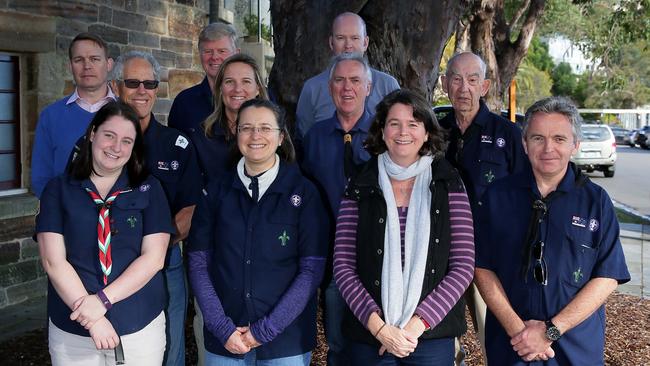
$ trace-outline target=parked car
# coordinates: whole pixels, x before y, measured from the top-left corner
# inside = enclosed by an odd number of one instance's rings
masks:
[[[582,137],[578,151],[571,159],[580,169],[588,172],[592,172],[596,170],[603,172],[605,177],[613,177],[615,172],[615,166],[617,158],[616,147],[616,141],[611,128],[607,125],[583,124],[581,128]]]
[[[435,106],[433,109],[437,119],[440,120],[446,116],[453,111],[453,107],[450,105],[443,105],[441,106]],[[516,113],[516,124],[520,129],[523,128],[523,124],[525,117],[522,113]],[[507,110],[501,110],[501,116],[504,118],[509,119]]]
[[[628,137],[628,145],[631,147],[635,147],[636,145],[635,141],[639,131],[638,129],[634,129],[636,130],[631,130]]]
[[[641,127],[634,136],[634,140],[630,140],[636,145],[639,145],[641,148],[646,149],[650,149],[650,125],[646,125],[646,126]]]
[[[615,137],[615,138],[617,145],[629,145],[630,139],[630,131],[624,128],[616,126],[612,126],[611,129]]]

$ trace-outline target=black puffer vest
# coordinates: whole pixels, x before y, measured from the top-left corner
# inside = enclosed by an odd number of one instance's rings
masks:
[[[386,214],[386,206],[378,180],[378,159],[374,156],[350,182],[345,192],[346,198],[357,201],[359,209],[359,217],[357,230],[356,259],[357,272],[364,287],[381,309],[381,286]],[[435,158],[432,164],[432,180],[430,187],[432,194],[430,239],[424,279],[420,298],[420,302],[437,286],[448,271],[448,259],[451,240],[448,192],[465,192],[464,185],[456,170],[443,158]],[[421,337],[425,339],[453,337],[462,335],[467,330],[464,314],[464,298],[459,301],[436,327],[423,333]],[[343,324],[343,332],[350,340],[379,346],[379,343],[348,309]]]

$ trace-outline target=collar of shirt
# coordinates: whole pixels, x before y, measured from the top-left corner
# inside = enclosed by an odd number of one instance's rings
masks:
[[[273,167],[268,170],[258,177],[258,187],[259,191],[258,202],[267,190],[275,180],[277,176],[279,171],[280,162],[280,158],[276,153],[275,157],[276,157]],[[250,196],[252,197],[252,189],[250,188],[251,180],[244,172],[244,162],[245,158],[243,156],[237,164],[237,172],[240,179]]]
[[[125,165],[118,178],[111,188],[108,194],[109,195],[116,191],[120,190],[124,190],[129,188],[128,173]],[[83,189],[88,188],[92,190],[93,192],[98,193],[98,191],[93,183],[89,177],[82,180],[78,180],[70,177],[70,183],[73,185],[79,186]]]
[[[372,123],[372,117],[368,111],[365,108],[362,115],[352,128],[349,132],[354,133],[360,131],[367,133]],[[340,130],[343,134],[347,133],[343,129],[335,111],[334,116],[335,123],[331,125],[332,130]]]
[[[208,80],[207,75],[200,84],[200,90],[203,95],[207,98],[209,98],[211,103],[213,102],[212,98],[213,98],[212,90],[211,89]]]
[[[109,86],[107,84],[107,94],[102,98],[93,104],[89,103],[84,99],[79,96],[77,87],[66,103],[66,105],[76,102],[81,108],[90,113],[96,113],[99,109],[112,100],[116,100],[116,97]]]
[[[159,131],[162,126],[156,120],[153,113],[151,113],[151,117],[147,129],[143,133],[143,140],[146,147],[149,144],[156,144],[156,140]]]
[[[583,177],[577,177],[575,171],[575,166],[573,163],[569,163],[565,174],[555,191],[565,192],[569,192],[575,188],[579,184],[579,180]],[[529,190],[533,193],[535,197],[541,197],[534,175],[531,167],[524,172],[524,173],[520,175],[521,179],[518,180],[520,187],[524,187]]]

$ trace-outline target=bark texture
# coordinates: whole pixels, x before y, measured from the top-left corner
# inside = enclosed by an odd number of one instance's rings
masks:
[[[546,0],[525,0],[517,8],[513,10],[510,19],[506,19],[504,8],[506,0],[473,0],[471,5],[468,23],[471,50],[481,56],[487,64],[487,77],[493,81],[485,101],[492,110],[497,110],[501,108],[509,86],[515,75],[518,67],[525,56],[533,36],[537,23],[542,17]]]

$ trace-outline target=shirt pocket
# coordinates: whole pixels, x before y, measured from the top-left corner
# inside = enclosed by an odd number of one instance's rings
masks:
[[[504,152],[491,148],[487,149],[481,149],[479,156],[479,167],[480,175],[478,180],[480,185],[486,186],[490,184],[495,180],[507,175],[507,160]]]
[[[563,269],[562,278],[563,282],[568,285],[577,288],[581,288],[591,279],[591,275],[597,258],[598,249],[596,246],[595,234],[585,228],[571,226],[566,231],[566,244],[563,248],[563,254],[559,260],[563,261],[561,268]]]
[[[120,236],[139,237],[140,239],[143,235],[143,220],[145,219],[143,216],[144,209],[148,206],[148,199],[143,195],[131,195],[123,197],[118,197],[111,209],[111,221],[113,225],[112,231],[113,235]]]

